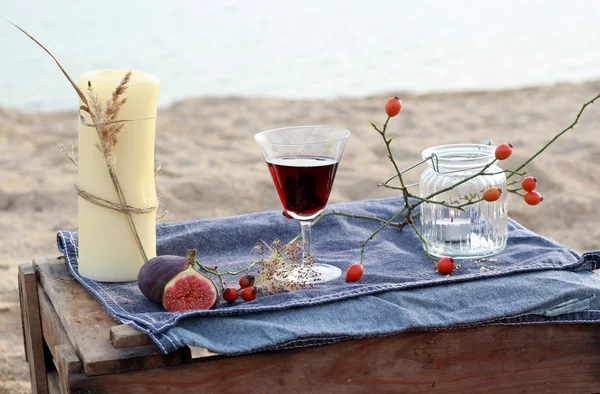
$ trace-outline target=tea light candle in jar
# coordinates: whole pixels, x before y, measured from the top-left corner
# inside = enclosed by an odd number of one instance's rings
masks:
[[[437,232],[441,237],[441,241],[446,242],[456,242],[469,240],[472,228],[469,219],[464,219],[456,217],[455,210],[450,210],[450,219],[441,219],[436,221]]]

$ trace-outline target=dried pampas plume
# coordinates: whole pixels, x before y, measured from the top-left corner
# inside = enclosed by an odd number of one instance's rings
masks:
[[[110,153],[113,147],[117,144],[119,134],[125,124],[120,121],[116,121],[121,108],[127,101],[127,97],[123,96],[128,87],[132,72],[128,71],[113,92],[111,97],[107,102],[105,106],[102,105],[90,81],[88,81],[87,91],[90,102],[89,107],[93,122],[98,128],[98,132],[101,145],[100,148],[104,154]]]

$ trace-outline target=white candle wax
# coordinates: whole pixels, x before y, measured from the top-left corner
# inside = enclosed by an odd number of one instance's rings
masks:
[[[154,179],[154,145],[157,108],[160,85],[159,80],[150,74],[134,71],[124,95],[128,98],[119,113],[118,120],[148,119],[125,123],[113,152],[117,176],[128,205],[138,208],[156,207],[157,201]],[[140,267],[144,262],[124,213],[99,206],[79,197],[79,250],[79,273],[89,279],[110,282],[136,281]],[[78,172],[80,189],[111,202],[120,203],[110,177],[105,160],[98,147],[99,139],[95,128],[79,124]],[[106,103],[128,70],[103,70],[83,73],[80,77],[79,87],[86,95],[89,81],[102,104]],[[132,215],[148,259],[156,256],[156,212]]]
[[[436,228],[437,232],[440,236],[442,241],[447,242],[467,241],[469,239],[471,232],[471,225],[468,219],[453,218],[455,219],[443,219],[437,220],[436,224]]]

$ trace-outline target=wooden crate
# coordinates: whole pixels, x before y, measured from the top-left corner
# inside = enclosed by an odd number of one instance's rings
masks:
[[[422,333],[410,333],[380,338],[346,341],[337,344],[235,357],[223,357],[198,348],[184,348],[165,356],[148,337],[125,325],[118,325],[70,274],[61,258],[39,260],[19,266],[19,285],[26,353],[30,368],[33,393],[152,393],[179,392],[226,393],[245,392],[268,393],[362,393],[366,392],[407,393],[511,393],[524,392],[583,393],[600,392],[600,336],[597,325],[551,325],[495,326]]]

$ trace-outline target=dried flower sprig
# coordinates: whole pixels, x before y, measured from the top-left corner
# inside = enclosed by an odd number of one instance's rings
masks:
[[[277,239],[270,245],[264,242],[259,245],[257,249],[259,254],[264,254],[265,258],[261,259],[259,265],[258,276],[255,283],[260,289],[263,294],[270,294],[312,288],[312,284],[318,276],[313,264],[314,260],[310,255],[303,258],[303,249],[301,243],[297,242],[285,244]]]
[[[127,101],[127,97],[124,95],[128,87],[132,72],[128,71],[114,90],[110,98],[107,102],[105,106],[102,105],[90,81],[88,81],[88,97],[91,104],[90,106],[95,118],[94,124],[97,124],[99,129],[100,149],[105,156],[112,156],[112,150],[118,142],[119,135],[125,123],[116,120],[121,109]]]
[[[295,242],[285,244],[277,239],[270,244],[262,241],[253,248],[253,254],[261,257],[245,267],[235,270],[222,271],[216,266],[208,266],[195,259],[197,269],[218,277],[223,293],[223,298],[228,302],[232,303],[237,299],[240,292],[242,297],[246,302],[254,299],[258,293],[266,295],[312,288],[314,282],[318,281],[318,276],[313,264],[312,256],[303,258],[303,249],[301,243]],[[245,273],[240,279],[240,289],[228,286],[225,279],[226,276],[236,276]],[[247,273],[255,267],[258,267],[256,277]]]

